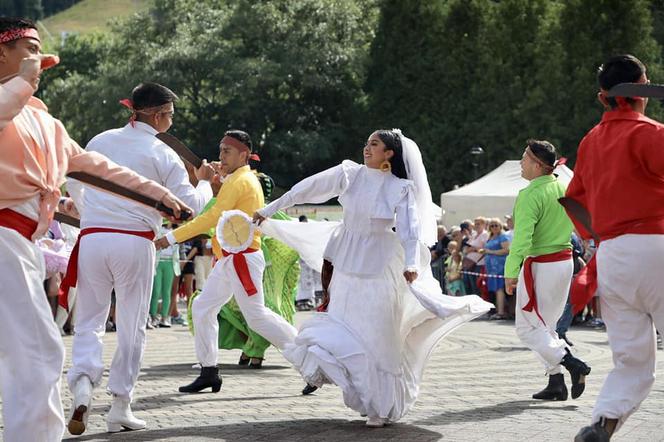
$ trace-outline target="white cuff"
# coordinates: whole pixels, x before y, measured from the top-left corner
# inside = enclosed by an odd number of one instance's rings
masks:
[[[266,218],[270,218],[279,210],[275,203],[278,201],[275,201],[260,209],[257,211],[260,215]]]
[[[411,271],[417,271],[420,263],[419,254],[419,242],[417,239],[405,241],[403,245],[405,254],[405,263],[404,263],[406,270]],[[409,270],[414,269],[416,270]]]
[[[177,242],[174,236],[172,231],[170,232],[168,232],[165,237],[171,246],[172,245],[177,244]]]
[[[210,182],[206,180],[199,180],[199,181],[196,187],[197,192],[202,196],[206,204],[213,198],[213,191]]]

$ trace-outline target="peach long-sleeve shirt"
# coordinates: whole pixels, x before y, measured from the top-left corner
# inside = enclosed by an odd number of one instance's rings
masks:
[[[39,199],[38,227],[32,239],[38,238],[46,232],[60,195],[59,187],[65,182],[65,176],[68,172],[81,171],[96,175],[159,200],[168,192],[166,188],[114,163],[99,153],[86,151],[70,138],[61,122],[51,116],[43,102],[32,96],[34,90],[31,85],[21,78],[17,77],[0,86],[0,175],[2,182],[0,189],[0,209],[9,208],[21,205],[35,198]]]

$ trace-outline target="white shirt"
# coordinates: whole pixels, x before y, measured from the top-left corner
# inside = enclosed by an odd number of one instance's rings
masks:
[[[405,252],[405,270],[416,270],[420,264],[420,249],[418,245],[419,225],[411,181],[400,179],[392,174],[369,168],[350,161],[344,161],[342,164],[305,179],[296,185],[288,192],[259,212],[268,218],[278,211],[296,204],[309,203],[321,203],[337,196],[344,210],[343,221],[332,234],[324,253],[325,258],[333,263],[336,269],[349,273],[361,275],[376,275],[381,273],[395,253],[399,253],[397,235]],[[395,225],[396,214],[396,236],[392,230]]]
[[[128,124],[124,127],[107,131],[95,136],[87,145],[86,150],[99,152],[118,164],[129,168],[137,173],[166,187],[192,209],[195,214],[199,213],[213,196],[209,182],[201,180],[195,189],[190,183],[187,172],[182,161],[173,150],[154,136],[158,131],[143,122],[135,122],[135,128]],[[105,227],[139,231],[152,230],[157,234],[162,223],[162,217],[156,210],[130,200],[112,195],[89,186],[84,186],[85,190],[82,197],[81,218],[81,227]]]

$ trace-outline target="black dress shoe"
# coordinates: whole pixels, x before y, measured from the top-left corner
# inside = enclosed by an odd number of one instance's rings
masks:
[[[568,397],[568,391],[565,384],[563,373],[554,375],[550,375],[548,385],[541,391],[532,395],[533,400],[534,399],[552,401],[565,401]]]
[[[220,391],[222,383],[222,379],[218,376],[218,367],[214,366],[215,367],[201,367],[201,374],[190,384],[179,388],[179,392],[186,393],[197,393],[209,387],[215,393]]]
[[[585,388],[585,377],[590,373],[591,369],[585,362],[573,356],[567,348],[567,353],[560,363],[569,371],[572,381],[571,395],[573,400],[580,397]]]
[[[303,388],[302,393],[302,395],[309,395],[316,391],[318,388],[319,387],[309,384],[308,384]]]
[[[261,369],[262,367],[263,359],[261,358],[251,358],[250,362],[248,366],[249,368],[254,369]]]
[[[617,419],[607,419],[602,417],[599,421],[590,426],[583,427],[575,437],[573,442],[609,442],[617,424]]]

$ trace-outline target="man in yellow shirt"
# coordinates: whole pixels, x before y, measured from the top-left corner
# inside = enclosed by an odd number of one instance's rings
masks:
[[[235,295],[236,302],[250,327],[280,349],[294,340],[297,330],[282,318],[267,308],[264,303],[262,280],[265,262],[261,248],[260,232],[256,229],[250,247],[242,253],[246,266],[236,264],[238,256],[222,249],[217,240],[213,237],[213,247],[217,256],[223,256],[217,263],[207,280],[200,295],[193,301],[192,312],[195,332],[195,346],[197,357],[201,365],[201,374],[193,383],[179,388],[179,392],[194,393],[210,387],[214,393],[220,390],[222,381],[218,373],[217,361],[218,351],[218,328],[217,315],[222,307]],[[263,191],[258,180],[248,165],[251,154],[251,139],[247,133],[237,130],[226,131],[220,145],[221,170],[227,174],[214,206],[191,222],[177,229],[156,241],[157,248],[163,248],[175,243],[179,243],[206,232],[217,225],[219,219],[225,211],[240,210],[250,217],[264,205]]]

